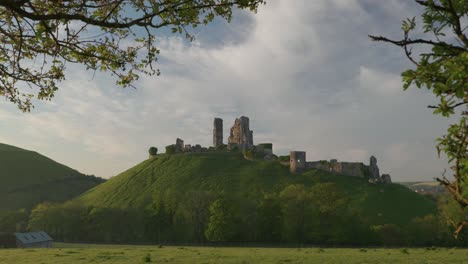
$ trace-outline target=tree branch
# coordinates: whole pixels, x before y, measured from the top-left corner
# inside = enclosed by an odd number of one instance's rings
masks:
[[[435,46],[438,46],[451,49],[457,51],[457,55],[461,53],[461,52],[465,52],[468,51],[468,49],[467,49],[460,47],[451,45],[445,42],[435,42],[430,40],[420,39],[410,40],[412,39],[404,40],[398,40],[400,41],[392,40],[382,36],[378,36],[368,35],[369,37],[373,41],[379,41],[391,43],[398,46],[403,47],[410,45],[419,44],[423,44]]]
[[[14,0],[0,0],[0,6],[3,6],[26,18],[36,21],[57,20],[67,20],[69,21],[78,20],[91,25],[117,29],[120,28],[128,28],[136,25],[139,26],[150,26],[154,28],[162,28],[170,23],[163,23],[160,25],[153,24],[152,22],[142,22],[145,21],[151,21],[153,17],[159,16],[171,10],[175,12],[179,12],[187,10],[193,10],[206,9],[218,7],[225,7],[229,6],[240,5],[241,1],[236,0],[223,3],[216,3],[192,6],[192,7],[176,9],[179,6],[187,2],[179,3],[172,5],[168,8],[165,8],[157,12],[149,13],[139,18],[137,18],[125,23],[113,22],[109,22],[105,20],[99,20],[93,19],[82,14],[57,13],[49,14],[40,14],[26,11],[21,8],[22,6],[18,6]],[[251,5],[256,5],[263,2],[263,0],[258,0]]]
[[[453,17],[454,27],[454,31],[457,36],[462,40],[466,48],[467,46],[468,48],[468,41],[467,37],[463,34],[461,26],[460,17],[457,13],[453,5],[452,0],[447,0],[449,5],[449,12]]]
[[[443,6],[437,5],[434,3],[431,4],[429,1],[417,0],[414,1],[421,5],[426,7],[430,7],[436,10],[445,12],[449,12],[449,10]]]

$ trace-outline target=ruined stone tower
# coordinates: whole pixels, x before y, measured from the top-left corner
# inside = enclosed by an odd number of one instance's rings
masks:
[[[175,150],[178,154],[179,153],[184,151],[184,141],[182,139],[178,138],[176,139]]]
[[[249,118],[244,116],[239,117],[241,118],[236,118],[235,122],[233,126],[230,131],[230,135],[228,139],[228,143],[231,144],[236,144],[242,149],[249,149],[253,147],[253,132],[249,127]]]
[[[214,147],[221,146],[223,143],[223,120],[220,118],[216,118],[214,119],[213,138],[213,145]]]
[[[369,173],[369,177],[372,179],[379,180],[380,178],[380,174],[379,169],[377,165],[377,159],[373,156],[370,157]]]
[[[306,170],[306,152],[302,151],[291,151],[290,154],[290,172],[293,173],[298,173],[302,172]]]

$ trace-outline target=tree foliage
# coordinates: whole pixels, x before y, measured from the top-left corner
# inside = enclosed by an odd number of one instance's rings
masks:
[[[28,220],[28,212],[24,209],[19,209],[21,210],[9,211],[1,213],[0,214],[0,235],[9,234],[11,234],[15,232],[23,232],[25,231]]]
[[[132,86],[141,74],[155,75],[160,73],[153,66],[160,51],[155,45],[157,34],[164,27],[175,33],[184,34],[187,39],[193,40],[188,28],[207,24],[217,17],[231,21],[234,7],[256,11],[263,0],[121,0],[114,1],[104,0],[78,0],[74,1],[64,0],[57,1],[43,0],[0,0],[0,94],[24,111],[30,111],[33,106],[31,100],[35,96],[42,100],[51,100],[58,88],[58,83],[65,79],[65,68],[67,64],[74,63],[82,64],[89,70],[109,71],[117,77],[117,84],[124,87]],[[27,90],[28,85],[33,91]]]
[[[435,97],[439,100],[438,104],[429,106],[437,114],[447,117],[456,115],[460,120],[448,128],[447,134],[438,139],[437,150],[446,154],[453,167],[453,181],[444,176],[436,179],[448,190],[459,205],[463,209],[468,207],[468,73],[468,39],[465,33],[468,27],[464,23],[468,17],[468,0],[416,0],[414,1],[425,9],[421,16],[422,22],[423,38],[412,38],[418,26],[415,17],[404,20],[402,24],[403,40],[394,40],[380,36],[368,36],[375,41],[381,41],[394,44],[402,48],[405,54],[415,67],[402,72],[403,86],[405,90],[414,85],[419,88],[424,87],[432,91]],[[461,219],[455,224],[455,237],[459,234],[463,226],[468,226],[468,215]],[[413,55],[413,47],[421,51]]]
[[[151,157],[156,156],[158,151],[159,150],[155,147],[150,147],[148,151],[150,156]]]
[[[290,242],[296,242],[303,243],[307,240],[307,235],[311,228],[312,221],[307,221],[307,219],[312,219],[313,212],[310,194],[302,184],[288,185],[280,194],[280,197],[282,201],[283,227],[283,237]]]
[[[210,241],[219,242],[224,242],[228,241],[234,237],[236,232],[235,223],[235,217],[233,213],[233,209],[231,205],[225,199],[221,198],[214,201],[209,208],[210,214],[209,222],[206,229],[205,234],[206,238]]]
[[[183,205],[182,207],[186,217],[193,229],[193,235],[197,242],[205,242],[205,234],[204,234],[210,215],[210,206],[213,196],[210,192],[192,191],[188,192],[186,196],[189,197]]]
[[[276,242],[281,241],[281,227],[282,215],[281,202],[276,195],[272,194],[265,194],[263,198],[259,203],[257,209],[259,217],[257,225],[257,229],[259,234],[259,240],[262,242]]]

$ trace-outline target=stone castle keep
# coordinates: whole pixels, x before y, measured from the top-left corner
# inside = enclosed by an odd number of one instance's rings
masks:
[[[228,138],[228,147],[233,147],[235,146],[243,150],[247,149],[251,149],[255,147],[253,143],[253,131],[249,127],[249,118],[244,116],[239,117],[241,118],[236,118],[234,124],[230,130],[230,134]],[[224,146],[223,139],[223,120],[220,118],[214,118],[213,139],[213,147],[217,148]]]
[[[247,151],[258,157],[268,160],[278,159],[273,153],[271,143],[266,143],[254,145],[253,136],[253,132],[250,128],[248,117],[242,116],[240,118],[236,118],[234,123],[229,132],[228,143],[226,146],[223,142],[223,120],[215,117],[213,125],[213,146],[209,148],[202,147],[198,144],[194,146],[188,145],[184,145],[184,141],[178,138],[173,146],[176,153],[185,152],[205,152],[218,149],[223,149]],[[326,171],[337,174],[358,177],[367,177],[371,183],[391,183],[391,178],[389,174],[380,175],[379,169],[377,165],[377,159],[372,155],[368,166],[361,162],[340,162],[335,159],[328,161],[324,160],[316,161],[306,161],[306,152],[302,151],[291,151],[289,157],[289,162],[285,165],[289,165],[291,173],[295,174],[305,172],[311,169],[317,169]]]

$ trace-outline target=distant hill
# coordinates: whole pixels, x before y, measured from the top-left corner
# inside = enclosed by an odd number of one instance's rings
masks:
[[[80,204],[102,207],[125,208],[143,208],[153,201],[155,195],[167,192],[178,193],[173,197],[181,203],[189,199],[186,195],[192,191],[210,191],[221,193],[233,194],[251,199],[257,199],[265,193],[280,192],[287,186],[291,184],[302,184],[306,186],[312,186],[319,183],[330,182],[334,183],[343,189],[348,202],[348,208],[353,208],[362,215],[366,215],[370,224],[405,223],[413,218],[436,212],[435,205],[433,201],[410,190],[398,184],[369,184],[366,179],[347,176],[334,175],[324,171],[312,170],[300,175],[291,175],[288,166],[281,165],[279,161],[245,160],[240,153],[194,153],[192,154],[159,155],[155,158],[147,160],[112,178],[106,182],[88,191],[74,200]]]
[[[420,194],[425,194],[435,196],[441,195],[441,194],[445,193],[445,188],[435,181],[427,181],[423,182],[400,182],[398,183]]]
[[[105,181],[97,177],[84,175],[75,170],[54,161],[36,152],[27,150],[4,144],[0,144],[0,211],[21,209],[20,208],[30,209],[39,203],[44,201],[57,202],[62,202],[71,199]]]

